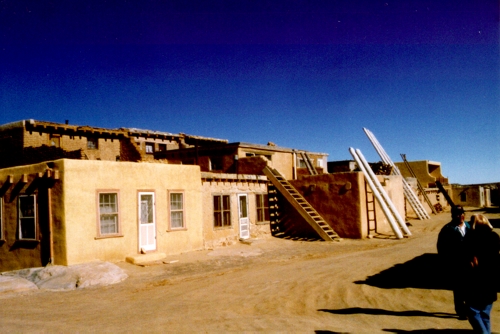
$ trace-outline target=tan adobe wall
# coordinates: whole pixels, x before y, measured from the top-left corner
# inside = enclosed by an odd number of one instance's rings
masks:
[[[206,180],[202,182],[203,212],[203,221],[204,227],[203,232],[205,248],[209,249],[231,245],[236,243],[240,239],[238,209],[238,194],[247,194],[250,223],[250,238],[257,238],[270,237],[270,233],[269,222],[257,223],[256,200],[255,194],[267,194],[267,181],[263,181],[255,182],[258,176],[252,175],[240,175],[239,182],[236,175],[226,174],[218,174],[222,177],[218,179]],[[214,228],[213,195],[230,195],[231,223],[231,227]],[[245,176],[254,180],[244,181]],[[262,175],[263,180],[267,180]]]
[[[45,266],[49,262],[50,256],[49,229],[49,187],[52,199],[50,207],[53,212],[57,212],[61,210],[60,202],[52,198],[60,198],[61,188],[60,182],[51,178],[47,171],[52,169],[45,163],[24,166],[0,169],[0,194],[2,203],[3,225],[3,235],[0,242],[0,271],[5,271],[33,267]],[[27,194],[36,196],[36,234],[34,240],[19,240],[19,233],[18,222],[19,214],[18,203],[19,197]],[[52,220],[55,252],[61,255],[60,259],[65,256],[64,228],[57,216],[53,215]],[[11,175],[13,183],[9,182]]]
[[[106,261],[122,261],[127,256],[133,256],[139,253],[138,228],[138,191],[152,191],[155,195],[157,246],[156,251],[168,254],[174,254],[201,249],[203,245],[202,234],[202,215],[200,185],[200,174],[198,166],[187,166],[143,163],[64,160],[57,163],[61,165],[61,180],[64,185],[64,210],[63,219],[67,230],[66,241],[68,245],[66,264],[69,265],[98,259]],[[97,190],[111,190],[119,193],[120,220],[123,237],[97,239]],[[186,229],[177,231],[169,231],[169,203],[168,194],[169,190],[182,191],[184,195]]]
[[[392,230],[386,217],[377,202],[376,205],[376,230],[369,232],[369,229],[375,229],[375,226],[368,227],[368,216],[366,200],[366,188],[363,174],[359,172],[350,172],[345,173],[325,174],[314,176],[304,176],[299,180],[289,181],[310,203],[341,237],[348,238],[364,238],[371,234],[377,233],[382,234],[392,234]],[[383,177],[379,176],[379,178],[398,211],[404,218],[404,203],[401,176],[395,176]]]
[[[441,171],[441,167],[439,163],[424,160],[422,161],[409,161],[409,164],[414,173],[424,188],[436,188],[435,182],[440,181],[444,185],[448,183],[448,179],[442,176]],[[400,171],[404,178],[408,178],[412,177],[410,172],[404,163],[400,162],[396,162],[395,165]]]
[[[24,148],[40,148],[37,152],[52,152],[52,156],[47,156],[45,160],[51,160],[64,157],[82,159],[115,161],[120,154],[120,140],[116,139],[106,139],[91,135],[87,136],[83,136],[77,135],[73,136],[67,135],[63,135],[59,136],[59,147],[51,147],[51,133],[32,131],[24,131]],[[88,139],[89,137],[98,139],[98,144],[97,149],[92,149],[87,147]],[[79,150],[83,151],[78,154],[68,154],[68,152],[74,152]],[[52,149],[43,148],[44,145]],[[56,150],[61,150],[61,152],[57,154]]]
[[[450,196],[455,204],[464,206],[479,207],[479,208],[491,205],[491,194],[490,189],[482,186],[474,185],[463,185],[465,186],[457,185],[452,186],[451,196]]]
[[[238,173],[242,174],[259,175],[263,175],[263,170],[270,162],[266,158],[259,156],[255,156],[253,157],[240,157],[238,161]]]
[[[427,196],[432,205],[436,208],[436,206],[438,203],[442,211],[449,211],[451,207],[444,196],[441,193],[438,188],[424,188]],[[432,214],[432,210],[427,203],[423,195],[420,191],[418,187],[417,180],[412,177],[408,178],[404,178],[418,199],[424,209],[429,215]],[[418,217],[413,208],[410,202],[405,198],[406,217],[412,219],[417,219]],[[451,189],[451,186],[445,184],[444,188],[450,193]]]

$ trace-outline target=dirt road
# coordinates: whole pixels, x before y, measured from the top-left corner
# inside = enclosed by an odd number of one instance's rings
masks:
[[[412,237],[400,240],[385,236],[364,240],[345,240],[333,243],[296,241],[270,238],[247,245],[242,244],[212,251],[203,251],[168,257],[164,263],[156,263],[143,267],[122,263],[117,264],[129,274],[127,281],[111,286],[63,292],[36,291],[28,294],[0,295],[0,315],[3,332],[149,332],[295,332],[364,333],[391,332],[395,333],[418,332],[468,331],[470,327],[467,321],[459,321],[454,314],[451,291],[447,290],[439,277],[440,269],[435,249],[436,237],[442,225],[449,221],[449,214],[440,214],[427,221],[411,220]],[[500,302],[496,302],[492,311],[492,329],[500,332]],[[498,222],[499,213],[486,214]]]

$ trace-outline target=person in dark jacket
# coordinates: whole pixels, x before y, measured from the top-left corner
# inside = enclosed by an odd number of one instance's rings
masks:
[[[465,298],[468,309],[467,314],[469,321],[476,333],[491,333],[490,314],[493,302],[497,300],[497,268],[499,263],[500,241],[499,235],[493,231],[493,228],[485,216],[479,214],[471,217],[472,230],[467,236],[465,242],[469,265],[468,270],[466,275],[467,287]]]
[[[454,304],[455,310],[460,320],[467,320],[467,308],[465,302],[465,281],[463,280],[468,264],[464,242],[466,236],[470,230],[470,226],[465,220],[465,212],[462,206],[454,206],[451,211],[452,221],[445,225],[441,230],[438,236],[437,247],[438,252],[447,276],[446,279],[451,286],[453,292]]]

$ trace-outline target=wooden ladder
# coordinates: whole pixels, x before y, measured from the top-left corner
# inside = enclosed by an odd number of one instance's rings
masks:
[[[309,156],[306,152],[300,152],[300,154],[311,176],[312,175],[318,175],[318,173],[314,166],[313,165],[312,161]]]
[[[333,229],[306,200],[276,169],[266,166],[263,171],[273,185],[283,196],[301,215],[319,235],[324,241],[338,241],[342,239],[339,236]]]
[[[375,196],[365,180],[366,203],[367,213],[368,232],[368,236],[372,232],[376,233],[377,229],[376,210]]]

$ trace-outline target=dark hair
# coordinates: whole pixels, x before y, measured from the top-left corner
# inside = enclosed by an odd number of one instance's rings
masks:
[[[465,212],[462,206],[458,205],[453,207],[452,208],[451,213],[452,217],[460,216],[460,215],[465,213]]]

